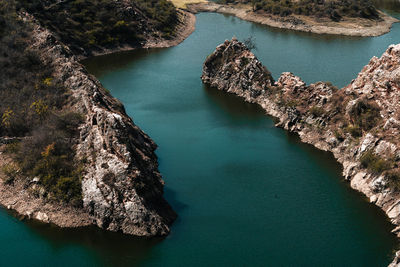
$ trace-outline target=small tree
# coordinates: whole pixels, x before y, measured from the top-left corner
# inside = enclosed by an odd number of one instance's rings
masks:
[[[7,128],[8,127],[10,127],[11,123],[11,119],[13,115],[14,112],[9,108],[6,108],[8,109],[4,112],[2,116],[1,125]]]
[[[251,0],[252,11],[255,12],[256,10],[256,5],[258,1],[256,0]]]
[[[253,50],[257,50],[257,48],[255,42],[255,38],[252,36],[249,37],[243,41],[243,42],[247,48],[251,51]]]

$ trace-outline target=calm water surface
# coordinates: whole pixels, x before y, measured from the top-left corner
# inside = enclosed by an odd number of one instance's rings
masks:
[[[364,197],[351,189],[342,177],[340,167],[331,156],[299,142],[298,138],[274,127],[272,119],[264,115],[262,110],[235,97],[203,86],[200,79],[202,63],[218,44],[235,35],[240,39],[254,35],[258,49],[254,52],[277,78],[282,71],[290,71],[300,76],[308,83],[320,80],[330,81],[340,87],[350,82],[372,56],[380,56],[390,43],[400,43],[400,25],[394,25],[392,32],[377,38],[346,38],[280,31],[246,22],[233,17],[216,14],[199,14],[195,32],[179,46],[167,49],[141,50],[96,58],[86,61],[89,70],[98,77],[110,92],[124,103],[127,111],[137,124],[151,136],[159,146],[160,169],[166,182],[165,196],[180,216],[173,226],[171,235],[164,239],[143,240],[93,229],[68,231],[39,224],[19,222],[4,211],[0,212],[0,265],[35,266],[95,266],[99,265],[112,266],[288,266],[383,266],[389,263],[398,244],[394,235],[390,234],[391,226],[381,211],[368,203]]]

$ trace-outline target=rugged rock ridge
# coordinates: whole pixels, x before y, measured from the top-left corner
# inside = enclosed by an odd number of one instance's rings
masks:
[[[175,213],[163,197],[163,187],[164,183],[158,170],[157,158],[154,152],[156,145],[126,114],[123,105],[117,100],[109,95],[98,81],[88,73],[69,49],[55,38],[50,31],[36,24],[31,47],[37,51],[44,62],[53,66],[55,70],[54,78],[60,80],[72,93],[74,102],[70,103],[71,107],[85,115],[85,123],[80,126],[80,135],[76,149],[78,158],[86,162],[82,184],[83,198],[83,211],[93,218],[93,223],[104,229],[140,236],[152,236],[169,234],[169,227],[176,217]],[[59,223],[49,214],[45,214],[46,222]],[[34,22],[34,18],[25,13],[24,20]],[[69,226],[67,217],[66,223],[58,225]],[[72,223],[71,226],[80,226]]]
[[[243,97],[245,101],[259,104],[267,113],[279,119],[277,126],[299,134],[301,140],[323,150],[332,152],[337,160],[343,165],[343,176],[350,182],[351,187],[365,194],[371,202],[382,208],[396,227],[393,232],[400,236],[400,212],[399,175],[400,145],[397,137],[400,129],[400,44],[390,46],[380,59],[374,57],[352,83],[340,90],[328,83],[319,82],[308,86],[298,77],[285,71],[275,83],[268,71],[248,49],[244,44],[234,38],[218,46],[214,52],[207,58],[203,66],[202,80],[206,84],[221,90]],[[396,257],[392,264],[400,264],[400,251]]]

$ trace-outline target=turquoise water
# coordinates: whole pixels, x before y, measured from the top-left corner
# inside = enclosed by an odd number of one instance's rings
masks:
[[[330,81],[339,86],[347,84],[374,55],[378,56],[392,43],[400,43],[400,24],[394,26],[391,33],[375,38],[351,38],[324,36],[275,30],[218,14],[199,14],[195,32],[179,46],[166,49],[139,50],[91,59],[86,62],[88,67],[114,95],[124,103],[128,113],[140,127],[150,135],[159,146],[158,152],[160,169],[166,182],[165,196],[180,216],[173,225],[171,235],[164,239],[143,240],[95,229],[63,230],[44,225],[18,221],[4,211],[0,212],[0,265],[35,266],[133,266],[288,266],[383,266],[390,262],[398,243],[390,231],[392,227],[380,210],[371,204],[360,194],[352,190],[343,179],[340,167],[330,155],[299,142],[298,138],[274,127],[272,119],[266,116],[257,106],[244,103],[241,99],[203,86],[200,79],[202,63],[218,44],[235,35],[240,39],[254,35],[258,49],[254,52],[277,78],[281,71],[291,71],[308,82],[321,80]]]

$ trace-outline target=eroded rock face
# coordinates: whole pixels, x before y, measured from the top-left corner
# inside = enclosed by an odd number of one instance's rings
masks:
[[[276,125],[287,130],[298,133],[302,141],[311,144],[320,149],[332,152],[337,160],[343,165],[343,176],[350,181],[351,187],[364,193],[371,201],[384,210],[394,225],[400,226],[400,195],[398,185],[400,176],[395,176],[399,173],[400,145],[398,138],[400,126],[400,44],[390,46],[380,59],[373,57],[369,64],[365,66],[358,76],[352,83],[340,90],[328,83],[319,82],[308,86],[299,77],[287,72],[283,73],[275,83],[268,71],[246,47],[234,38],[219,46],[206,60],[203,67],[202,79],[204,83],[221,90],[236,94],[242,97],[247,101],[261,105],[267,114],[277,117],[279,121]],[[361,163],[360,158],[368,152],[373,154],[378,159],[389,164],[382,170],[378,171]],[[400,227],[392,231],[399,235]]]
[[[255,57],[253,53],[250,52],[244,44],[235,39],[231,42],[226,41],[215,49],[217,50],[209,56],[204,64],[202,80],[206,83],[221,90],[223,90],[240,95],[250,102],[254,99],[263,94],[274,82],[270,73]]]
[[[93,218],[95,224],[104,229],[140,236],[152,236],[165,235],[169,233],[169,227],[176,217],[175,213],[163,197],[163,189],[164,183],[158,170],[157,158],[155,154],[156,145],[140,128],[135,125],[130,117],[126,115],[123,105],[117,100],[107,93],[100,83],[93,76],[89,75],[85,69],[76,59],[68,47],[57,41],[50,31],[41,27],[36,24],[34,31],[34,39],[31,47],[40,52],[40,56],[44,62],[53,66],[55,70],[55,79],[59,79],[72,93],[71,108],[85,115],[85,123],[80,126],[80,136],[76,148],[78,159],[86,162],[82,184],[83,200],[83,210]],[[36,216],[47,222],[48,218],[44,213]],[[34,19],[26,15],[25,20]]]

